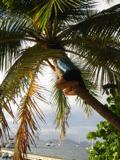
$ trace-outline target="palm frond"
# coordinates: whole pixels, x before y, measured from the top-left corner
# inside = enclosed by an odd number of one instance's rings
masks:
[[[77,0],[75,1],[71,0],[63,2],[60,0],[45,1],[31,0],[20,0],[18,1],[4,0],[4,2],[2,2],[1,1],[0,6],[4,6],[5,9],[9,9],[13,14],[14,12],[16,13],[28,15],[28,16],[33,17],[34,21],[36,22],[38,18],[38,22],[40,19],[41,23],[40,21],[41,25],[40,26],[44,23],[41,20],[43,20],[45,24],[45,22],[48,22],[50,17],[54,15],[54,17],[56,16],[63,19],[64,15],[67,15],[63,13],[64,11],[68,14],[72,15],[69,8],[75,8],[76,8],[76,4],[83,3],[79,6],[83,6],[84,3],[85,7],[88,5],[89,1],[93,1],[91,0],[81,0],[83,1]],[[66,12],[66,10],[66,9],[69,11]],[[69,5],[69,7],[67,6]],[[63,15],[60,15],[61,14]]]
[[[90,106],[78,96],[77,96],[76,100],[75,100],[78,105],[82,107],[83,111],[87,117],[90,117],[93,113],[93,109],[90,107],[92,106]]]
[[[0,109],[0,138],[5,137],[6,137],[6,141],[9,137],[9,128],[8,123],[4,114],[3,111],[2,106]]]
[[[96,83],[94,81],[93,83],[93,78],[92,71],[87,68],[84,67],[84,64],[83,66],[79,64],[81,64],[81,61],[78,61],[77,64],[81,72],[82,76],[84,80],[85,85],[87,89],[88,91],[89,89],[89,93],[95,97],[97,97],[97,87],[98,87]],[[85,114],[86,116],[87,114],[87,117],[91,116],[93,112],[93,109],[90,107],[92,106],[90,106],[78,96],[76,98],[76,103],[80,105],[78,106],[81,106]],[[78,57],[77,55],[76,59]]]
[[[37,28],[39,26],[43,31],[48,22],[52,20],[57,18],[59,20],[69,20],[73,22],[76,20],[80,19],[84,19],[81,17],[84,17],[88,11],[87,10],[94,7],[95,2],[92,1],[94,0],[65,0],[64,2],[61,0],[44,1],[30,0],[29,1],[23,0],[17,1],[5,0],[3,3],[13,13],[14,12],[18,13],[23,14],[23,13],[33,18],[34,20],[34,24]]]
[[[12,11],[12,12],[16,12],[22,14],[20,13],[24,14],[23,13],[27,14],[31,14],[30,13],[33,9],[39,2],[38,0],[21,0],[17,1],[9,0],[2,0],[2,3],[1,1],[0,6],[2,6],[6,9],[8,9]]]
[[[2,137],[6,137],[6,141],[9,137],[9,133],[10,129],[8,124],[7,119],[5,116],[4,112],[6,111],[13,119],[14,117],[14,115],[12,110],[11,105],[9,101],[7,101],[5,94],[4,96],[2,91],[1,89],[0,98],[0,138],[5,139]]]
[[[12,17],[7,16],[6,18],[2,18],[0,21],[0,66],[3,70],[4,66],[6,68],[8,68],[9,64],[8,66],[9,63],[13,63],[13,59],[19,57],[21,54],[21,49],[23,48],[22,43],[26,41],[34,41],[34,37],[30,38],[30,36],[27,31],[31,29],[32,29],[31,24],[28,19],[24,16],[20,16]]]
[[[41,49],[39,45],[35,45],[35,46],[28,49],[24,51],[23,56],[20,57],[15,63],[9,71],[1,86],[2,93],[1,93],[7,101],[13,100],[14,101],[16,97],[17,94],[21,92],[21,97],[23,93],[24,90],[24,93],[29,85],[29,81],[31,80],[32,73],[36,71],[36,66],[39,65],[42,60],[47,58],[50,57],[55,57],[62,54],[60,50],[59,53],[56,53],[56,50],[49,50]],[[45,101],[43,97],[40,97],[40,94],[38,94],[38,90],[39,88],[37,84],[32,82],[31,81],[32,85],[29,89],[28,87],[29,93],[28,95],[24,97],[23,101],[24,102],[20,105],[23,106],[27,109],[29,109],[29,111],[25,111],[23,107],[23,109],[20,113],[19,117],[21,118],[23,114],[24,117],[21,125],[20,126],[22,129],[18,131],[18,139],[19,140],[15,143],[18,144],[16,151],[16,152],[20,151],[18,152],[20,153],[15,155],[18,156],[22,158],[21,155],[24,155],[21,153],[26,153],[26,150],[29,146],[28,142],[34,143],[33,142],[33,137],[31,137],[35,129],[35,122],[37,123],[36,120],[34,113],[36,112],[40,117],[41,115],[40,119],[43,120],[42,113],[39,109],[37,105],[37,103],[35,103],[35,99],[31,98],[34,92],[35,97],[42,98],[43,101]],[[26,128],[26,121],[29,120],[29,125],[33,125],[30,129],[30,126]],[[30,114],[31,112],[34,119],[34,121],[29,119],[30,118],[31,118]],[[23,135],[24,133],[24,137],[25,139],[23,139]],[[27,135],[29,138],[31,139],[27,139]],[[34,111],[31,109],[34,108]],[[29,132],[29,129],[30,130],[32,131]],[[20,138],[21,141],[19,141]],[[52,53],[53,55],[50,54]],[[33,126],[33,131],[32,129]],[[23,147],[26,147],[26,149],[25,148]],[[26,143],[25,142],[26,139]]]
[[[117,5],[116,5],[108,9],[102,11],[94,15],[89,17],[75,25],[71,26],[71,31],[72,33],[78,35],[76,34],[81,34],[81,32],[84,35],[92,34],[90,35],[98,34],[102,37],[107,37],[108,35],[113,37],[117,37],[119,39],[120,22],[120,4],[119,4]]]
[[[40,65],[43,61],[44,60],[50,58],[55,58],[63,55],[64,54],[63,52],[59,50],[49,49],[45,49],[39,44],[36,45],[23,51],[21,58],[20,56],[19,58],[8,71],[8,72],[2,83],[0,87],[1,91],[1,95],[5,98],[6,98],[8,102],[12,100],[15,104],[15,100],[16,96],[21,95],[22,95],[22,92],[26,90],[25,89],[28,84],[29,79],[30,77],[30,73],[35,70],[36,66],[39,62]]]
[[[38,127],[37,123],[39,119],[44,122],[44,115],[42,111],[40,109],[36,102],[36,100],[35,98],[39,99],[37,100],[41,99],[44,100],[44,98],[42,99],[42,96],[40,96],[40,90],[41,88],[36,81],[36,77],[39,70],[39,63],[37,67],[37,69],[30,73],[30,80],[29,78],[30,83],[27,89],[27,92],[21,102],[20,106],[18,110],[19,115],[18,116],[20,124],[19,127],[16,138],[16,143],[14,155],[14,159],[17,160],[19,159],[22,160],[24,159],[26,154],[29,148],[30,151],[30,144],[34,144],[35,142],[34,136],[38,128]]]
[[[18,96],[22,97],[23,93],[25,93],[26,89],[29,84],[29,80],[31,75],[31,73],[35,71],[37,65],[42,63],[43,59],[46,59],[50,57],[54,57],[54,58],[61,55],[62,54],[61,51],[58,50],[57,54],[56,51],[57,50],[45,50],[38,45],[28,49],[23,52],[21,57],[17,60],[9,70],[0,87],[1,93],[1,97],[0,101],[1,103],[1,107],[4,109],[13,117],[13,114],[11,109],[12,107],[10,102],[12,101],[13,103],[18,104],[16,101],[16,97]],[[33,103],[33,102],[34,101],[30,102]],[[36,106],[35,102],[34,103]],[[4,121],[6,122],[8,121]],[[6,124],[8,123],[4,123]]]
[[[56,88],[55,89],[53,95],[53,100],[56,106],[56,117],[55,119],[56,127],[61,129],[61,131],[60,138],[63,139],[64,139],[65,133],[66,135],[66,130],[68,126],[68,119],[70,112],[70,108],[67,97],[64,95],[63,91]]]
[[[4,98],[6,96],[4,95],[3,97],[2,93],[3,94],[1,89],[0,103],[2,110],[4,109],[13,119],[14,117],[14,115],[9,102]]]
[[[78,37],[71,37],[72,39],[72,44],[69,40],[65,42],[69,44],[68,46],[73,48],[75,54],[79,55],[79,59],[81,59],[81,63],[84,67],[85,68],[90,70],[95,82],[99,82],[99,86],[100,84],[101,86],[106,83],[112,83],[116,84],[119,80],[120,64],[119,58],[120,56],[119,51],[120,53],[119,46],[119,41],[115,41],[111,38],[106,38],[102,39],[102,38],[98,36],[99,37],[93,36],[95,37],[90,36],[82,37],[81,36],[77,38]],[[101,84],[100,82],[101,80]]]
[[[0,19],[8,17],[7,16],[7,11],[6,11],[2,2],[0,2]]]
[[[82,21],[87,18],[91,16],[89,15],[92,15],[94,12],[93,8],[95,7],[95,2],[92,0],[81,0],[77,5],[73,6],[72,5],[68,7],[66,5],[66,7],[63,12],[58,13],[57,17],[54,17],[59,21],[61,21],[68,25],[69,24],[75,24],[81,21]]]
[[[61,0],[51,0],[53,1],[40,2],[38,4],[35,8],[34,11],[35,12],[34,17],[34,23],[41,28],[44,29],[47,23],[52,16],[53,20],[55,17],[58,17],[56,16],[60,14],[58,13],[62,13],[66,11],[66,9],[68,9],[70,7],[76,8],[74,7],[79,6],[80,0],[64,0],[64,2]]]
[[[115,1],[113,0],[106,0],[108,3]]]

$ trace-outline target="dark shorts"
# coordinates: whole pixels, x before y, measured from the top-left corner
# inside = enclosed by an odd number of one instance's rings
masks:
[[[67,71],[68,72],[64,73],[63,78],[68,81],[78,81],[80,86],[85,89],[86,89],[86,87],[82,77],[81,78],[81,74],[80,70],[75,69],[77,70],[73,70]]]
[[[75,80],[79,81],[81,76],[80,73],[80,71],[76,69],[77,70],[72,70],[65,72],[63,76],[65,80],[70,81],[74,81]]]

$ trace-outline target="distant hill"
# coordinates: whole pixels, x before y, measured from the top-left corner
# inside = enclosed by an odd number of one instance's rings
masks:
[[[89,146],[92,144],[90,142],[86,141],[81,141],[78,143],[70,139],[66,139],[63,141],[62,141],[55,139],[51,139],[49,140],[45,140],[47,141],[41,140],[37,140],[37,143],[35,144],[41,145],[45,145],[50,142],[51,142],[56,145],[60,145],[61,144],[63,146],[65,146],[68,147],[66,146],[70,147],[68,146],[73,147],[75,146],[80,147],[84,147],[84,148]]]

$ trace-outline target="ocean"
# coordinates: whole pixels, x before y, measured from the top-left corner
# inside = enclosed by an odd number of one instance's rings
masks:
[[[57,157],[61,158],[65,160],[88,160],[87,156],[87,152],[86,147],[90,146],[89,145],[87,142],[83,142],[79,144],[76,143],[70,140],[65,140],[64,143],[59,144],[59,141],[55,140],[50,140],[52,141],[40,141],[36,143],[36,148],[35,146],[31,146],[31,153],[38,154],[36,155],[46,156]],[[5,159],[5,158],[2,160],[11,160],[9,159]]]

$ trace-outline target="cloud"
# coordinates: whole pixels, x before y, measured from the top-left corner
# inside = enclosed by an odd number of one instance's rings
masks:
[[[94,0],[97,2],[96,7],[99,11],[100,10],[106,9],[112,6],[120,3],[120,0],[114,0],[109,3],[107,1],[103,0]]]

